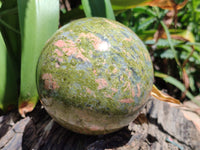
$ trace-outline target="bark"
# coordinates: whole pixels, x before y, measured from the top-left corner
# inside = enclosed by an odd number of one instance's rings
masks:
[[[43,108],[39,104],[34,111],[29,114],[24,118],[21,118],[17,112],[11,112],[0,117],[0,149],[7,150],[32,150],[30,149],[39,150],[85,150],[102,150],[106,149],[125,150],[158,150],[162,149],[167,150],[200,150],[200,122],[199,116],[190,109],[184,107],[162,102],[155,99],[151,98],[140,114],[137,119],[130,123],[129,126],[111,134],[98,136],[91,136],[74,133],[62,127],[52,120]]]

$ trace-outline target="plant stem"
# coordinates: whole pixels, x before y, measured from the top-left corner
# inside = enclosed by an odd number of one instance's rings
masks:
[[[182,67],[183,69],[188,62],[189,62],[189,58],[193,55],[194,51],[195,51],[194,46],[190,46],[192,47],[192,51],[191,52],[184,62],[183,62]]]
[[[0,13],[0,17],[4,15],[10,14],[14,14],[17,13],[17,7],[9,9],[3,11]]]
[[[4,25],[6,27],[14,32],[18,34],[20,34],[20,32],[11,26],[1,19],[0,20],[0,24]]]
[[[179,67],[181,67],[181,65],[178,59],[176,52],[174,48],[174,46],[171,40],[171,37],[169,31],[167,27],[163,21],[160,21],[160,22],[166,33],[168,41],[170,45],[170,47],[174,54],[175,60]]]

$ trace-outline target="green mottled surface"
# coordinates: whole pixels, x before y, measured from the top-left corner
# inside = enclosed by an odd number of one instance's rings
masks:
[[[84,18],[72,22],[59,29],[47,43],[40,57],[37,72],[37,81],[38,89],[41,100],[49,114],[62,125],[77,132],[89,134],[100,134],[113,131],[126,125],[135,118],[139,110],[147,101],[153,84],[153,72],[151,60],[148,52],[141,40],[129,29],[123,25],[114,21],[102,18]],[[86,115],[80,115],[81,112]],[[93,128],[95,125],[95,131]]]

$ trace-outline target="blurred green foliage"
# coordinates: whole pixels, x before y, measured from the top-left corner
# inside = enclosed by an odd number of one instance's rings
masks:
[[[180,98],[182,93],[184,90],[179,88],[177,84],[173,84],[173,80],[170,84],[163,81],[164,77],[157,74],[161,73],[172,77],[184,85],[189,83],[188,91],[192,96],[187,96],[187,100],[200,94],[200,29],[200,0],[189,0],[187,4],[183,9],[179,10],[171,24],[164,33],[169,32],[170,36],[170,42],[168,38],[159,38],[157,42],[155,39],[155,33],[162,29],[160,26],[166,21],[165,17],[169,12],[169,10],[164,10],[157,7],[138,7],[124,11],[116,16],[116,19],[130,28],[141,38],[146,45],[150,52],[152,57],[155,72],[159,72],[155,74],[155,84],[163,89],[167,89],[169,93],[177,98]],[[186,69],[188,83],[184,83],[183,78],[183,69]],[[175,25],[175,20],[178,22]],[[179,38],[172,38],[177,37]]]

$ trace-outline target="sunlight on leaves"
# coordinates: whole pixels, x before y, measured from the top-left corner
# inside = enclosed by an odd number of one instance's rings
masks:
[[[147,5],[152,6],[156,6],[162,8],[162,9],[175,10],[175,9],[178,10],[182,8],[187,4],[188,0],[184,0],[182,3],[178,3],[178,4],[173,0],[153,0],[151,1],[146,3]]]
[[[114,10],[122,10],[127,9],[134,8],[138,6],[142,6],[147,5],[145,4],[151,0],[123,0],[125,1],[119,0],[111,0],[112,6]]]
[[[188,30],[186,30],[180,33],[175,34],[171,34],[171,37],[174,39],[186,41],[188,41],[192,43],[196,42],[195,41],[195,38],[192,32]]]
[[[112,6],[114,10],[120,10],[134,8],[140,6],[144,6],[146,5],[151,6],[155,6],[159,7],[163,9],[174,10],[178,10],[182,8],[187,4],[188,0],[183,0],[185,1],[181,0],[135,0],[137,1],[131,0],[127,0],[123,1],[119,0],[111,0]]]

